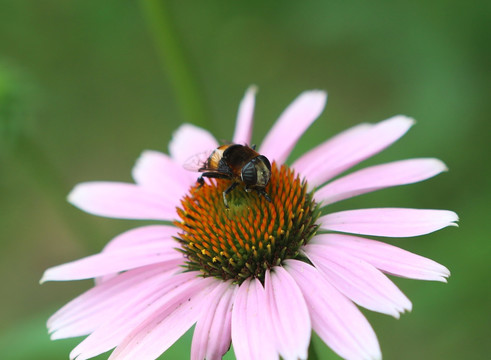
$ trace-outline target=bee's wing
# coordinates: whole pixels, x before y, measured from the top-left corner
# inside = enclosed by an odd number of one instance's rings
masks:
[[[210,155],[213,153],[213,149],[208,151],[204,151],[200,153],[194,155],[187,159],[183,165],[183,167],[187,170],[197,172],[201,172],[207,169],[209,165],[208,164]]]

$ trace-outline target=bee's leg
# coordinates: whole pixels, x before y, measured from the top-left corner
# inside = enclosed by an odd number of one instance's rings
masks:
[[[226,179],[231,178],[228,176],[223,174],[210,172],[204,172],[206,173],[202,173],[202,174],[197,180],[197,181],[199,184],[198,189],[202,187],[205,183],[204,181],[204,177],[213,178]]]
[[[198,189],[202,187],[204,185],[204,181],[203,176],[201,176],[197,179],[198,185],[199,183]]]
[[[204,177],[222,179],[231,179],[231,177],[230,175],[216,172],[205,172],[200,176],[204,184],[204,179],[202,179]],[[199,182],[200,182],[199,178],[198,181]]]
[[[256,144],[252,144],[251,147],[252,150],[255,150],[256,148]]]
[[[271,198],[270,197],[266,192],[264,189],[257,189],[258,192],[265,197],[265,198],[268,202],[272,202]]]
[[[197,181],[199,184],[198,188],[200,188],[205,184],[203,176],[204,177],[221,179],[230,179],[230,176],[226,174],[211,172],[204,172],[197,180]]]
[[[228,202],[226,198],[226,195],[232,191],[238,184],[238,182],[233,182],[223,193],[223,197],[224,203],[226,208],[229,209]]]

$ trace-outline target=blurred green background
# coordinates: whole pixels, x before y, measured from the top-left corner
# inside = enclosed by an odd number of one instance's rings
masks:
[[[441,262],[453,272],[448,284],[399,279],[394,280],[413,302],[413,312],[398,320],[379,314],[365,312],[377,332],[385,359],[482,359],[490,357],[490,211],[490,103],[491,1],[462,2],[458,1],[368,2],[332,1],[163,1],[97,0],[72,1],[0,0],[0,278],[0,359],[67,359],[70,350],[80,339],[49,341],[44,322],[57,308],[91,286],[91,282],[51,283],[40,286],[38,282],[45,268],[97,252],[113,236],[140,223],[99,218],[84,213],[69,205],[64,198],[76,183],[92,180],[131,181],[130,169],[143,149],[165,150],[174,130],[184,122],[192,122],[210,129],[218,139],[231,139],[238,103],[249,84],[259,85],[255,118],[254,142],[259,143],[282,110],[304,89],[320,88],[329,91],[328,108],[299,142],[291,159],[330,136],[357,123],[378,121],[400,113],[414,117],[418,123],[401,141],[363,165],[420,156],[433,156],[445,160],[451,171],[423,183],[362,196],[336,205],[336,209],[384,206],[452,209],[461,215],[460,229],[450,228],[424,237],[391,241],[397,245]],[[171,359],[189,358],[190,332],[162,358]],[[314,342],[322,359],[337,359],[321,341]],[[164,32],[157,30],[161,16]]]

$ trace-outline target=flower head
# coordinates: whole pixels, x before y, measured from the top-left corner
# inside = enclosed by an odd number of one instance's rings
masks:
[[[379,189],[422,181],[447,169],[441,161],[429,158],[404,160],[370,167],[337,177],[353,166],[391,145],[411,127],[414,121],[401,115],[375,124],[362,124],[343,132],[296,159],[290,166],[285,163],[298,139],[323,110],[327,96],[322,90],[302,93],[283,113],[257,151],[271,161],[271,177],[265,188],[268,197],[256,192],[246,192],[241,184],[228,195],[228,208],[223,202],[223,192],[232,184],[230,179],[212,179],[198,185],[196,174],[184,169],[183,164],[194,154],[217,148],[219,143],[206,131],[191,125],[181,125],[171,141],[169,155],[153,151],[144,151],[133,170],[134,184],[110,182],[90,182],[77,185],[69,196],[69,201],[83,210],[100,216],[173,222],[139,227],[117,236],[98,254],[49,269],[44,274],[43,281],[95,278],[95,286],[66,305],[51,317],[47,323],[53,339],[88,335],[71,353],[71,359],[87,359],[115,348],[109,359],[156,359],[195,323],[191,359],[221,359],[232,343],[237,359],[306,359],[312,329],[340,356],[347,359],[376,359],[382,356],[375,333],[356,305],[397,317],[411,307],[411,302],[385,274],[424,280],[446,281],[450,271],[440,264],[383,242],[353,235],[388,237],[406,237],[423,235],[456,223],[458,217],[452,211],[397,208],[381,208],[328,212],[327,205]],[[255,92],[250,87],[241,103],[233,143],[250,145]]]

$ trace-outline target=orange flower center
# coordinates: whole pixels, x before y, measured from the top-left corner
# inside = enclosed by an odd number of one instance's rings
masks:
[[[187,260],[186,265],[189,270],[199,270],[205,277],[212,276],[226,280],[232,279],[239,284],[247,278],[255,277],[263,281],[265,270],[281,264],[284,259],[301,258],[299,250],[315,233],[318,227],[315,223],[319,215],[319,208],[313,200],[312,194],[306,192],[306,186],[292,170],[285,165],[279,168],[273,163],[271,171],[271,178],[265,190],[271,198],[271,203],[265,197],[255,191],[246,193],[243,186],[239,186],[227,195],[229,210],[225,207],[222,194],[230,185],[230,180],[211,180],[200,187],[198,185],[191,187],[190,192],[181,200],[182,208],[177,209],[181,221],[174,222],[181,230],[176,239],[181,244],[180,248]]]

